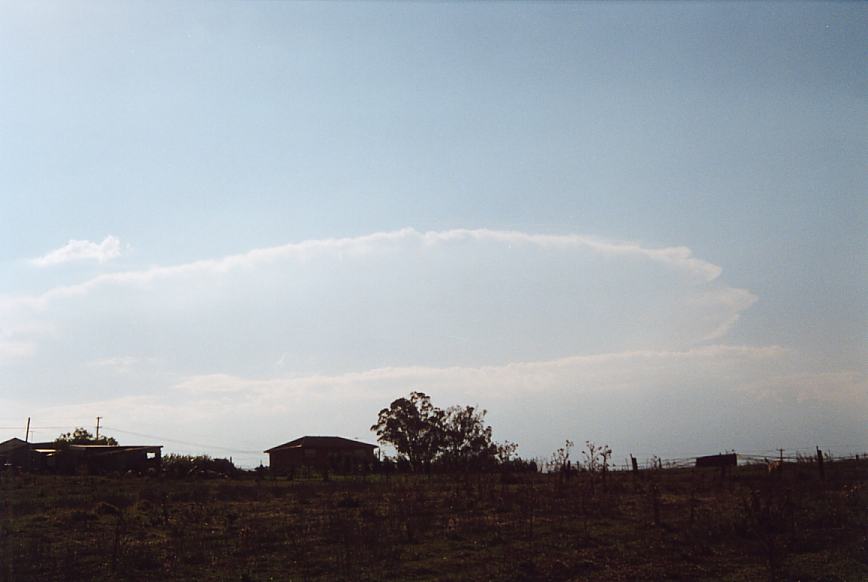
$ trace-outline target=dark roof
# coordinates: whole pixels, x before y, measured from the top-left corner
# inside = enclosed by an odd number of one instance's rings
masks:
[[[264,451],[268,453],[282,449],[299,448],[340,448],[344,449],[361,448],[377,448],[377,445],[370,444],[335,436],[304,436]]]
[[[164,445],[88,445],[70,444],[69,448],[74,449],[100,451],[98,450],[109,451],[121,451],[131,449],[162,449]]]
[[[708,467],[733,466],[737,466],[737,454],[733,453],[725,454],[710,455],[697,457],[695,463],[697,467]]]
[[[26,445],[27,443],[19,438],[13,438],[0,443],[0,452],[2,452],[14,450]]]
[[[53,446],[53,442],[27,442],[18,438],[13,438],[0,443],[0,452],[5,452],[28,446],[35,449],[47,446]]]
[[[142,451],[151,452],[159,452],[163,445],[93,445],[73,444],[68,446],[69,450],[94,454],[104,455],[111,454],[119,454]]]

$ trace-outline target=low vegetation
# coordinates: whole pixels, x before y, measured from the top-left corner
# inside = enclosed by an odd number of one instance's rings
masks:
[[[654,469],[634,473],[609,470],[607,449],[596,447],[574,467],[550,472],[458,471],[447,473],[392,473],[274,481],[259,472],[225,475],[202,459],[177,459],[177,476],[68,476],[3,473],[0,486],[0,580],[177,579],[218,580],[786,580],[868,580],[868,465],[864,458],[826,462],[824,480],[811,462],[789,463],[770,472],[765,465],[739,466],[723,477],[715,469]],[[569,445],[554,460],[569,461]]]

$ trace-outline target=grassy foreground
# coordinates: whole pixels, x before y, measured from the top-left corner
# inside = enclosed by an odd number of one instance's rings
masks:
[[[312,480],[174,480],[149,477],[76,477],[41,475],[3,475],[0,491],[0,580],[181,579],[212,580],[586,580],[868,580],[868,463],[863,459],[827,463],[825,482],[811,463],[785,465],[781,474],[769,474],[764,466],[740,467],[723,481],[715,470],[674,469],[643,472],[638,479],[629,473],[579,474],[567,480],[558,475],[454,475],[335,478],[327,482]]]

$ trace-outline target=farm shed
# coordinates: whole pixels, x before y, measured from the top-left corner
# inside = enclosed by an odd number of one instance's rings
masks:
[[[335,436],[304,436],[264,451],[269,455],[269,463],[272,471],[278,474],[287,474],[301,467],[311,467],[319,469],[346,470],[352,470],[360,466],[367,465],[374,461],[374,451],[378,446]]]
[[[13,438],[0,443],[0,468],[6,466],[10,466],[27,469],[37,469],[45,467],[45,459],[43,455],[39,453],[39,449],[52,445],[52,443],[31,443],[17,438]]]
[[[695,465],[697,467],[722,467],[737,466],[737,456],[734,452],[730,454],[720,454],[697,457]]]
[[[53,472],[70,473],[76,472],[99,473],[118,471],[143,471],[150,468],[159,469],[161,461],[161,446],[152,445],[142,446],[84,445],[77,444],[67,445],[59,445],[55,442],[27,443],[16,438],[0,443],[0,467],[7,465],[35,471],[44,470]]]
[[[61,472],[76,472],[99,473],[121,471],[144,471],[151,468],[159,469],[161,464],[161,445],[95,445],[73,444],[62,446],[52,444],[51,448],[42,449],[38,451],[47,457],[46,463],[49,468]]]

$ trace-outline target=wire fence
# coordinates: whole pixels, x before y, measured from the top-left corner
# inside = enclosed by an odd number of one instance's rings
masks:
[[[781,448],[775,449],[754,450],[743,452],[732,450],[717,454],[735,454],[739,465],[779,462],[802,462],[815,461],[818,449],[822,451],[824,458],[830,460],[861,459],[868,458],[868,453],[864,447],[859,445],[839,445],[824,449],[820,447]],[[162,443],[168,443],[201,450],[204,454],[215,452],[222,454],[245,455],[263,455],[263,450],[244,449],[138,432],[105,425],[100,428],[111,433],[149,439]],[[26,435],[26,423],[15,427],[10,424],[0,427],[0,435],[17,432],[19,435],[12,434],[8,437],[27,437],[31,442],[52,441],[60,435],[56,432],[73,432],[81,424],[57,425],[33,425],[29,426],[30,434]],[[716,454],[706,453],[698,455],[667,458],[652,455],[642,459],[636,458],[638,468],[643,469],[665,468],[669,469],[688,468],[695,467],[697,458]],[[609,471],[628,471],[633,469],[633,463],[628,459],[623,463],[608,462]],[[552,462],[547,458],[537,457],[533,459],[542,468],[554,469]],[[35,437],[46,431],[52,431],[53,437],[47,439]]]
[[[758,454],[740,453],[733,451],[728,454],[735,454],[738,465],[785,463],[810,462],[816,462],[818,449],[826,461],[855,460],[868,459],[868,451],[854,452],[852,448],[846,452],[836,452],[817,448],[813,449],[783,449],[783,455],[780,449],[768,454]],[[693,457],[667,458],[655,458],[642,461],[637,460],[637,468],[646,470],[658,468],[673,469],[684,469],[696,467],[698,458],[714,455],[698,455]],[[628,471],[633,470],[632,462],[610,464],[609,469],[616,471]]]

